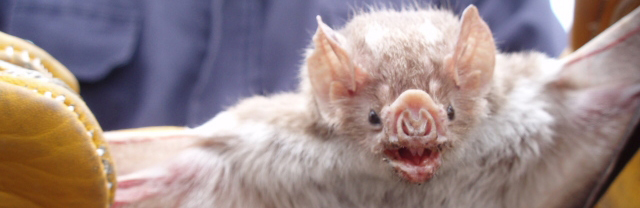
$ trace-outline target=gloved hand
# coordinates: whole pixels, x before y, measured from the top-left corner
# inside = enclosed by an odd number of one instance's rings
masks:
[[[98,123],[79,95],[78,83],[72,74],[60,63],[40,48],[26,41],[0,32],[0,207],[109,207],[113,201],[116,184],[115,170],[110,155],[109,149],[102,136],[102,131]]]

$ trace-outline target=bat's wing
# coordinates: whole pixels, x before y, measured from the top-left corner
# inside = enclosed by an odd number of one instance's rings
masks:
[[[171,127],[169,128],[152,128],[104,133],[110,145],[118,173],[117,178],[118,182],[115,200],[113,207],[176,207],[186,195],[198,192],[204,192],[215,185],[207,183],[215,183],[217,177],[225,173],[224,163],[218,156],[217,152],[222,151],[232,143],[239,140],[234,134],[235,124],[224,116],[219,116],[197,129]],[[216,197],[209,194],[205,197]]]
[[[622,152],[630,152],[630,156],[636,151],[640,142],[637,137],[632,142],[631,134],[636,127],[639,119],[640,91],[640,7],[635,10],[622,19],[575,52],[564,59],[564,63],[559,79],[554,83],[555,87],[565,89],[564,97],[571,97],[572,102],[565,103],[573,114],[567,114],[570,120],[586,120],[587,125],[599,128],[605,128],[609,122],[615,124],[616,128],[609,128],[610,132],[604,134],[610,137],[617,137],[612,140],[608,140],[617,152],[613,157],[607,170],[603,172],[602,176],[586,203],[585,207],[592,207],[607,187],[628,158],[620,165],[620,156]],[[594,132],[597,130],[583,129],[588,132]]]
[[[201,139],[199,135],[187,128],[173,127],[153,127],[147,128],[107,132],[103,134],[113,151],[114,162],[118,171],[116,198],[113,207],[119,207],[134,204],[139,201],[158,194],[161,189],[157,190],[150,187],[151,182],[161,180],[170,175],[163,169],[163,165],[187,149],[191,147]]]
[[[219,197],[215,194],[217,182],[222,180],[229,175],[229,167],[215,151],[224,149],[224,144],[203,144],[187,148],[172,158],[157,166],[145,169],[132,173],[118,177],[118,185],[114,202],[113,207],[176,207],[183,206],[191,201],[199,203],[188,207],[200,207],[209,206]],[[228,138],[218,138],[221,139],[230,139]]]
[[[637,83],[640,79],[640,20],[640,9],[636,9],[625,17],[573,53],[563,59],[565,62],[562,71],[562,77],[577,87],[582,87],[609,84],[613,82]]]
[[[114,154],[114,163],[117,165],[118,175],[126,175],[141,170],[152,167],[166,161],[170,158],[175,157],[179,152],[184,150],[191,146],[198,141],[202,139],[201,135],[194,133],[191,129],[179,127],[152,127],[146,128],[106,132],[103,134],[111,148],[115,149]]]

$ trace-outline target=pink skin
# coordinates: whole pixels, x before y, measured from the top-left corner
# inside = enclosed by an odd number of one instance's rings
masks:
[[[422,183],[431,179],[441,163],[439,146],[447,141],[446,136],[445,118],[444,111],[436,105],[428,94],[421,90],[415,90],[411,89],[404,92],[389,106],[382,109],[382,118],[384,122],[384,127],[388,137],[383,142],[385,156],[402,177],[407,180],[414,183]]]

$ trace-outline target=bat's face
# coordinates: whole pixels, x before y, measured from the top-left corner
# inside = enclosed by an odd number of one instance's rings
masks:
[[[349,99],[344,99],[334,105],[334,110],[341,113],[336,115],[340,124],[336,127],[340,133],[353,140],[357,141],[366,151],[371,151],[380,161],[389,164],[401,178],[413,183],[422,183],[431,179],[443,162],[452,161],[452,157],[447,157],[447,153],[458,144],[465,142],[470,130],[475,128],[479,123],[479,114],[486,112],[486,101],[463,92],[456,88],[455,81],[437,72],[442,71],[441,64],[430,61],[415,61],[420,67],[399,69],[398,63],[387,63],[374,70],[368,70],[369,79],[363,83],[361,93],[354,95]],[[387,76],[383,78],[380,73],[391,71],[401,71],[412,74],[417,77],[401,75],[395,77]]]
[[[390,62],[380,65],[376,70],[369,70],[369,80],[362,85],[362,93],[354,96],[349,100],[343,100],[337,109],[345,113],[340,115],[341,120],[340,131],[361,144],[365,150],[369,150],[382,161],[390,165],[401,178],[413,183],[422,183],[431,179],[437,172],[441,164],[452,161],[454,157],[447,157],[448,152],[466,139],[469,135],[469,131],[478,125],[478,114],[486,111],[484,100],[460,91],[455,85],[455,80],[448,78],[437,71],[443,71],[441,60],[415,61],[417,67],[407,68],[400,68],[400,62]],[[397,76],[379,76],[390,71],[403,71]],[[405,72],[415,76],[404,76]]]
[[[429,94],[422,90],[413,89],[405,91],[390,104],[382,108],[379,118],[373,110],[369,113],[369,120],[371,125],[382,125],[382,131],[379,140],[375,141],[374,153],[382,153],[382,157],[395,169],[400,176],[410,182],[421,183],[431,179],[441,164],[441,156],[447,148],[452,146],[448,136],[453,134],[448,132],[448,127],[455,118],[455,110],[451,104],[435,103]]]
[[[435,10],[395,12],[383,11],[357,16],[338,34],[319,20],[319,27],[314,39],[315,47],[307,57],[306,66],[310,84],[323,117],[343,135],[361,144],[382,161],[386,161],[405,180],[415,183],[426,182],[432,178],[446,157],[447,149],[455,147],[456,142],[463,142],[467,132],[477,124],[477,118],[486,111],[483,97],[488,91],[493,72],[495,53],[495,46],[489,29],[479,17],[476,8],[466,9],[461,21],[449,12]]]

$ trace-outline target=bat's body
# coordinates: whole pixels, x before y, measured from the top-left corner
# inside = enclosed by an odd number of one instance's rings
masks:
[[[117,198],[118,204],[142,207],[467,207],[568,207],[580,204],[614,152],[638,102],[640,87],[640,69],[631,61],[616,67],[625,70],[613,75],[594,68],[589,72],[600,77],[584,79],[582,65],[599,63],[581,63],[580,58],[594,55],[577,53],[573,59],[555,60],[538,53],[498,54],[490,32],[473,7],[466,10],[461,21],[448,12],[436,10],[378,11],[357,15],[343,30],[334,31],[319,20],[320,25],[302,71],[302,84],[298,92],[246,99],[190,133],[205,138],[165,165],[121,177]],[[636,51],[640,46],[640,38],[634,33],[623,46]]]

